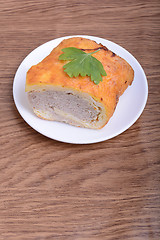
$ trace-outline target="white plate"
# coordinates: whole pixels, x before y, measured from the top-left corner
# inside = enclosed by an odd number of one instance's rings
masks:
[[[134,69],[135,75],[134,80],[132,84],[125,92],[120,98],[114,114],[108,123],[103,129],[97,130],[76,127],[63,123],[56,122],[43,120],[37,117],[33,112],[28,102],[27,96],[25,92],[25,87],[26,73],[31,66],[36,64],[48,55],[54,47],[55,47],[64,39],[77,36],[69,36],[56,39],[48,42],[40,46],[31,52],[23,61],[20,65],[17,71],[14,79],[13,88],[13,95],[16,107],[23,118],[31,127],[40,133],[52,139],[60,141],[69,143],[82,144],[86,144],[99,142],[110,139],[120,134],[126,130],[135,123],[140,116],[145,106],[147,100],[148,94],[148,86],[146,77],[144,72],[142,68],[136,59],[127,51],[123,48],[116,44],[112,42],[98,37],[78,35],[78,36],[94,40],[98,43],[101,43],[121,57],[125,59],[132,67]]]

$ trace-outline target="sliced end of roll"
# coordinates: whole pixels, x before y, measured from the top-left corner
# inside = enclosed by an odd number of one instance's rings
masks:
[[[88,94],[86,93],[79,92],[75,90],[71,89],[64,89],[61,87],[49,87],[47,90],[47,86],[45,89],[37,88],[34,90],[28,92],[29,101],[34,112],[37,116],[43,119],[48,120],[63,122],[76,126],[89,128],[98,129],[102,128],[107,122],[107,117],[106,110],[102,103],[96,100]]]

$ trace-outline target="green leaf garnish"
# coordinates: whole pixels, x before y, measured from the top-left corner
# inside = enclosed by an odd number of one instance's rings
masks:
[[[69,47],[67,48],[62,49],[63,52],[64,53],[59,56],[59,60],[70,60],[70,62],[64,65],[63,68],[65,69],[64,71],[71,77],[78,77],[80,74],[82,77],[86,76],[90,76],[92,81],[96,84],[99,84],[100,81],[102,81],[102,76],[106,76],[107,75],[105,71],[101,62],[91,55],[95,53],[101,49],[99,49],[90,53],[86,53],[83,51],[77,48],[71,47]]]

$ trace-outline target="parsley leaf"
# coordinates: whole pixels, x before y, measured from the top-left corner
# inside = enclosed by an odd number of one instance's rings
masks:
[[[69,47],[67,48],[62,49],[63,52],[64,53],[59,56],[59,60],[70,60],[70,62],[64,65],[63,68],[65,69],[64,71],[71,77],[76,77],[80,75],[83,77],[87,75],[88,76],[90,76],[92,81],[96,84],[99,84],[100,81],[102,81],[102,76],[106,76],[107,75],[105,71],[101,62],[91,55],[100,50],[100,49],[90,53],[86,53],[83,51],[77,48],[71,47]]]

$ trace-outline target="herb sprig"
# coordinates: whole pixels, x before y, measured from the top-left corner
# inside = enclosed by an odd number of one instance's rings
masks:
[[[59,56],[59,60],[67,60],[71,61],[69,62],[63,66],[64,70],[69,76],[70,77],[78,77],[80,74],[83,78],[85,76],[89,76],[93,82],[97,85],[102,81],[102,76],[106,76],[107,75],[105,71],[101,62],[91,55],[99,51],[100,49],[90,53],[86,53],[83,51],[77,48],[71,47],[69,47],[67,48],[62,49],[63,53]]]

